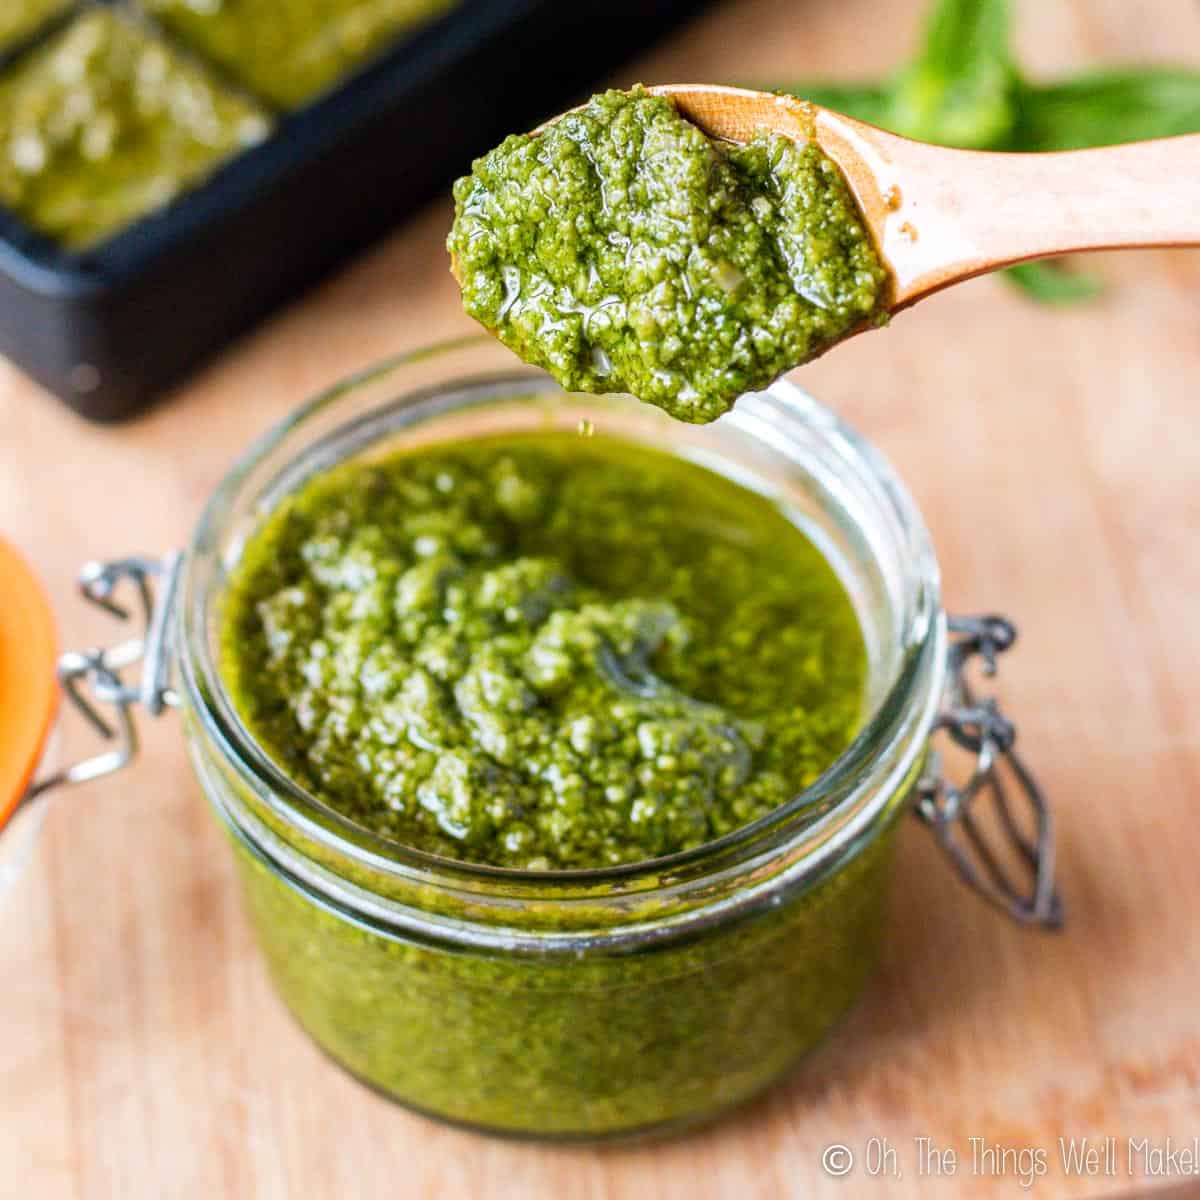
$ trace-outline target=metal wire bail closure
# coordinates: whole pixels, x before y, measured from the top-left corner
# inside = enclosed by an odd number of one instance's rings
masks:
[[[968,665],[978,657],[984,676],[995,675],[997,656],[1012,647],[1018,633],[1012,622],[998,615],[947,618],[951,640],[948,652],[946,707],[937,719],[933,733],[943,729],[959,747],[975,755],[974,767],[965,785],[955,785],[945,778],[941,754],[931,748],[924,775],[917,784],[915,807],[965,881],[984,898],[1023,925],[1059,930],[1064,923],[1064,908],[1055,884],[1055,835],[1052,814],[1042,789],[1015,750],[1017,731],[993,697],[978,697],[968,678]],[[980,806],[991,807],[990,832],[985,831]],[[1019,818],[1013,804],[1014,796],[1029,810],[1027,815]]]
[[[963,787],[947,781],[938,751],[931,748],[915,793],[915,807],[968,885],[1021,924],[1056,929],[1063,924],[1064,909],[1054,883],[1055,845],[1052,816],[1042,790],[1015,750],[1016,729],[992,697],[978,698],[967,677],[968,664],[980,657],[984,675],[995,675],[997,656],[1015,643],[1017,631],[1011,622],[999,616],[950,617],[946,704],[931,732],[946,731],[957,745],[976,756],[972,773]],[[132,708],[139,706],[152,718],[180,703],[171,683],[173,610],[183,559],[182,551],[174,551],[161,558],[132,557],[83,567],[79,587],[85,600],[126,621],[132,616],[129,606],[116,600],[119,593],[132,593],[141,619],[142,633],[113,647],[62,654],[56,671],[64,694],[101,737],[118,744],[31,783],[14,811],[22,814],[62,786],[91,781],[124,768],[136,754],[138,743]],[[977,805],[989,798],[999,836],[1007,845],[1008,866],[1001,860],[978,818]],[[1013,785],[1032,816],[1033,834],[1024,832],[1010,800]],[[122,674],[138,663],[141,668],[135,682],[126,683]]]
[[[91,781],[124,768],[134,757],[138,744],[132,708],[139,704],[149,716],[159,716],[165,708],[178,706],[178,697],[170,685],[171,656],[170,620],[183,554],[177,550],[160,559],[136,557],[85,565],[78,582],[83,598],[121,620],[130,620],[134,613],[116,597],[126,592],[133,593],[142,627],[138,635],[112,647],[65,653],[58,659],[57,676],[64,694],[104,741],[115,741],[117,745],[32,782],[18,806],[22,811],[61,786]],[[135,682],[126,683],[121,674],[139,662],[142,668]]]

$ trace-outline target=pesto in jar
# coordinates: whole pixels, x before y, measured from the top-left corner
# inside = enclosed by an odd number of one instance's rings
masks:
[[[396,841],[454,859],[536,870],[601,867],[637,862],[700,846],[766,815],[810,784],[845,748],[860,723],[866,655],[853,607],[823,555],[771,501],[697,465],[627,441],[543,432],[436,446],[373,462],[353,462],[317,475],[281,504],[249,542],[233,575],[224,608],[222,669],[234,701],[252,733],[287,774],[350,820]]]
[[[219,82],[128,18],[101,7],[87,12],[0,76],[0,202],[38,230],[72,249],[86,249],[163,206],[269,132],[270,120],[253,103],[222,87]]]
[[[903,792],[898,792],[870,839],[814,885],[778,894],[775,902],[747,919],[718,921],[692,936],[633,953],[609,950],[602,935],[584,950],[521,954],[456,946],[397,934],[348,917],[253,852],[241,839],[234,842],[249,914],[277,990],[303,1027],[326,1052],[360,1079],[422,1112],[485,1129],[543,1137],[600,1137],[674,1128],[710,1118],[762,1091],[823,1040],[859,996],[876,963],[886,927],[885,903]]]
[[[775,133],[761,131],[746,146],[717,143],[679,115],[670,100],[638,89],[603,93],[535,136],[512,136],[474,164],[472,173],[455,184],[456,217],[447,243],[466,310],[526,361],[547,369],[567,390],[630,393],[686,421],[709,422],[728,409],[739,394],[764,387],[782,372],[815,356],[854,327],[879,315],[885,299],[886,274],[847,184],[814,140],[802,145]]]
[[[224,68],[266,101],[287,109],[296,108],[319,95],[393,41],[449,11],[462,0],[204,0],[143,0],[143,5],[178,36]]]

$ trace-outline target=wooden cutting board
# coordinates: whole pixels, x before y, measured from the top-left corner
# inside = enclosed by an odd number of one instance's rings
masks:
[[[1019,1196],[1019,1150],[1045,1152],[1048,1172],[1034,1195],[1108,1195],[1180,1179],[1127,1177],[1128,1138],[1189,1145],[1200,1130],[1200,619],[1200,252],[1111,257],[1100,264],[1111,285],[1098,303],[1056,311],[1033,307],[998,280],[982,280],[940,296],[801,372],[800,381],[870,435],[900,467],[923,506],[939,549],[952,609],[998,609],[1019,619],[1023,638],[1004,666],[1002,693],[1058,811],[1068,930],[1058,937],[1016,930],[962,889],[915,820],[905,832],[884,964],[869,998],[801,1074],[717,1128],[670,1143],[636,1148],[553,1149],[454,1132],[385,1103],[333,1069],[294,1028],[271,993],[239,909],[227,853],[188,772],[174,719],[148,726],[137,770],[73,794],[53,811],[30,870],[0,910],[0,1194],[17,1197],[528,1197]],[[0,528],[26,550],[55,596],[66,646],[112,636],[72,598],[73,574],[86,557],[179,545],[209,491],[246,441],[315,389],[385,354],[464,330],[442,247],[450,206],[441,201],[369,256],[233,350],[171,403],[122,429],[92,429],[0,366]],[[621,80],[734,82],[882,73],[909,50],[923,0],[750,0],[721,7]],[[1019,6],[1024,58],[1045,72],[1120,58],[1200,61],[1200,8],[1166,0],[1027,0]],[[1116,1175],[1063,1175],[1057,1160],[1059,1136],[1116,1138]],[[954,1177],[920,1178],[916,1137],[960,1156]],[[847,1180],[823,1172],[820,1155],[834,1141],[858,1155]],[[87,740],[72,729],[64,754]]]

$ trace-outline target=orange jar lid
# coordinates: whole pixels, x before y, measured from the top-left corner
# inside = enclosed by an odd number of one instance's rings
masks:
[[[60,692],[56,680],[57,639],[53,616],[46,594],[23,557],[13,547],[0,538],[0,827],[11,817],[40,760],[57,707]]]

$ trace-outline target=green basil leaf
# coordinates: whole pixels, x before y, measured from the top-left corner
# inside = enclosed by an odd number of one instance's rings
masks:
[[[1200,132],[1200,71],[1170,68],[1099,70],[1044,86],[1025,83],[1012,60],[1009,46],[1010,0],[935,0],[926,25],[923,45],[916,59],[890,82],[878,85],[798,84],[785,90],[821,105],[911,137],[948,146],[1029,151],[1066,150]],[[1097,277],[1067,269],[1058,260],[1021,264],[1004,274],[1028,296],[1043,303],[1069,304],[1094,298],[1104,287]]]
[[[1048,85],[1025,88],[1021,97],[1021,116],[1017,139],[1020,149],[1042,151],[1067,150],[1200,132],[1200,71],[1156,68],[1144,70],[1117,70],[1093,72]]]
[[[938,0],[932,6],[926,20],[923,43],[915,64],[949,76],[966,76],[972,74],[980,62],[1008,61],[1011,18],[1009,0]]]
[[[970,148],[998,148],[1010,144],[1018,121],[1017,98],[1019,83],[1009,50],[1010,12],[1008,0],[937,0],[927,22],[922,50],[914,62],[897,76],[892,89],[886,121],[888,127],[907,136],[950,146]]]
[[[1065,305],[1092,300],[1103,291],[1103,283],[1098,277],[1068,269],[1054,260],[1043,260],[1020,264],[1005,271],[1005,276],[1030,298],[1045,304]]]
[[[885,85],[818,83],[792,85],[778,90],[851,117],[876,125],[882,124],[886,117],[889,103],[889,94]]]

